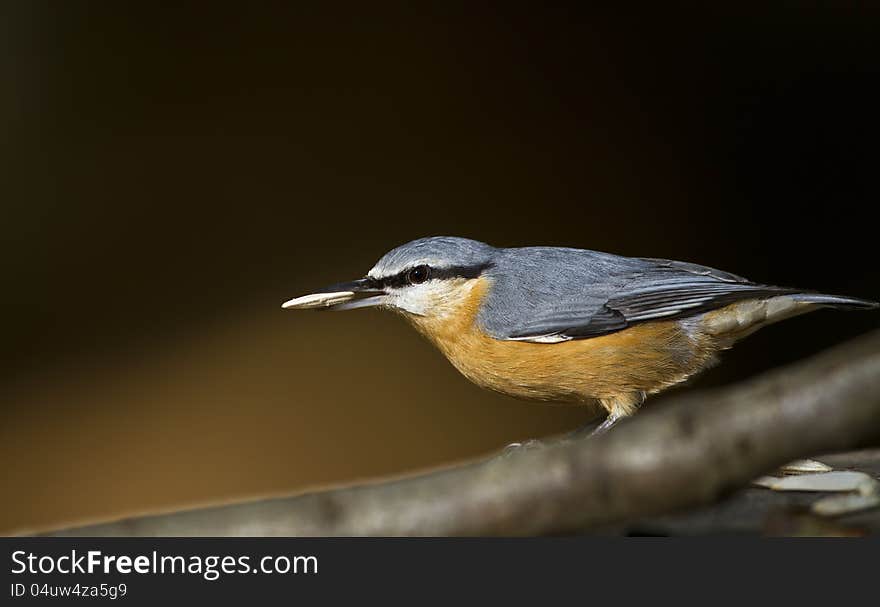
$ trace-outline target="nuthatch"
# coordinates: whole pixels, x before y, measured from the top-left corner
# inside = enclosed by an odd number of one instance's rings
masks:
[[[819,308],[862,309],[878,308],[877,302],[755,283],[732,274],[696,264],[652,258],[632,258],[581,249],[549,247],[496,248],[482,242],[456,237],[435,237],[416,240],[388,252],[362,279],[334,285],[283,303],[285,309],[318,308],[341,310],[378,306],[399,312],[435,344],[461,373],[476,384],[507,395],[532,400],[599,404],[608,414],[596,431],[605,431],[623,417],[633,414],[646,396],[682,382],[712,364],[718,352],[765,325]]]

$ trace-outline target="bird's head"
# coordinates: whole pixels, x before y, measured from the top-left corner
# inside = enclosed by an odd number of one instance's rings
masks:
[[[300,309],[311,308],[337,310],[348,310],[366,307],[381,307],[393,309],[417,321],[421,319],[440,319],[455,312],[468,297],[480,276],[491,266],[495,249],[485,243],[457,237],[431,237],[413,241],[396,248],[384,255],[364,277],[350,282],[338,283],[306,295],[289,300],[281,306],[286,309]]]

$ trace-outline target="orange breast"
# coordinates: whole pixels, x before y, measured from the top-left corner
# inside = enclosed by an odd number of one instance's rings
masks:
[[[534,400],[576,403],[597,401],[609,408],[611,402],[622,408],[635,407],[644,396],[681,381],[706,366],[715,350],[708,341],[690,337],[676,321],[646,323],[604,336],[549,344],[496,340],[483,333],[476,322],[477,313],[488,286],[485,278],[480,278],[463,288],[460,308],[443,319],[421,316],[408,316],[414,325],[439,348],[459,371],[476,384],[511,396]]]

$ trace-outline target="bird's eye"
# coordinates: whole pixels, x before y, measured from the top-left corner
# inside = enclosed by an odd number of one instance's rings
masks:
[[[420,265],[409,270],[407,274],[407,279],[410,284],[420,284],[425,282],[429,276],[429,267],[425,265]]]

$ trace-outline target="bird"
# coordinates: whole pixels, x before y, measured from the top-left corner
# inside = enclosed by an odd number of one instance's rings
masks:
[[[436,236],[413,240],[386,253],[363,278],[326,287],[282,303],[284,309],[350,310],[375,306],[399,313],[440,350],[459,372],[480,387],[525,400],[588,405],[606,418],[592,432],[599,435],[636,412],[646,398],[687,380],[716,363],[719,353],[765,325],[822,308],[849,310],[878,308],[876,301],[757,283],[737,275],[698,264],[657,258],[628,257],[585,249],[539,246],[500,248],[462,237]]]

